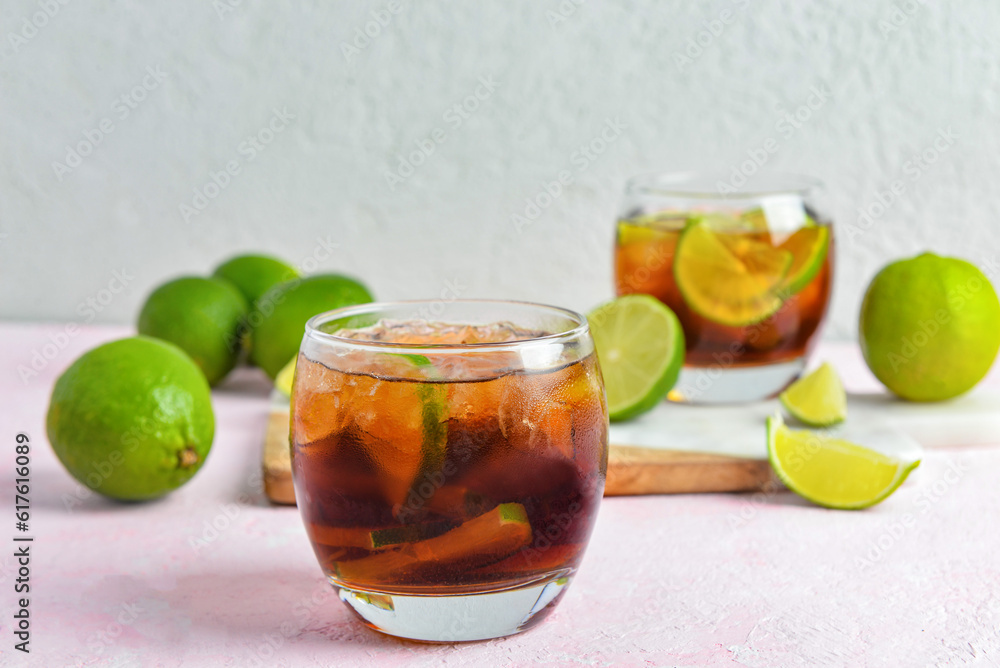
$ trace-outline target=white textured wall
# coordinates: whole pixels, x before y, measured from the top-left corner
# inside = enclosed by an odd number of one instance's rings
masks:
[[[869,277],[888,259],[930,248],[984,262],[1000,248],[1000,4],[983,2],[949,4],[768,0],[585,2],[530,1],[478,3],[402,2],[398,14],[387,13],[388,3],[308,3],[256,0],[104,1],[6,0],[0,6],[0,316],[13,319],[131,321],[149,288],[173,274],[205,271],[236,250],[261,249],[322,268],[358,274],[384,299],[435,296],[455,284],[463,295],[533,299],[586,309],[611,295],[611,228],[626,177],[654,169],[731,168],[771,137],[779,144],[767,166],[814,173],[829,184],[840,236],[835,305],[828,335],[852,336],[861,293]],[[573,182],[533,223],[517,231],[510,218],[564,169]],[[179,208],[232,160],[240,172],[186,224]],[[861,236],[845,233],[858,214],[897,179],[906,190]],[[436,151],[413,175],[390,187],[385,174],[438,128]],[[78,166],[59,175],[52,165],[103,121],[112,130]],[[815,86],[831,92],[799,129],[780,122],[784,113],[805,104]],[[294,115],[255,156],[242,142],[269,126],[276,108]],[[344,48],[371,19],[373,9],[389,21],[365,47],[345,56]],[[575,152],[601,134],[609,121],[625,124],[593,161]],[[957,138],[920,169],[912,160],[949,129]],[[126,274],[126,287],[92,315],[86,299],[109,295],[117,271]],[[449,110],[477,91],[484,98],[466,119]],[[686,63],[677,59],[698,39],[705,45]],[[329,237],[338,246],[329,256],[317,240]]]

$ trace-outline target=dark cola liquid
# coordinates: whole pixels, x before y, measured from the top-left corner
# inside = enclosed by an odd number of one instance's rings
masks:
[[[603,490],[607,456],[606,407],[595,356],[545,372],[511,372],[481,380],[458,382],[430,382],[365,373],[344,373],[300,356],[293,400],[293,470],[297,501],[315,551],[327,575],[345,586],[378,591],[439,593],[495,590],[574,570],[581,559]]]

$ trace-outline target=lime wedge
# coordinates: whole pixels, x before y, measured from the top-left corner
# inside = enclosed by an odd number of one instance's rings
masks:
[[[413,384],[415,393],[421,408],[421,443],[420,458],[415,469],[408,471],[410,480],[410,488],[404,499],[417,489],[424,480],[426,475],[440,470],[444,462],[447,445],[447,421],[448,415],[447,384],[432,381],[440,380],[440,375],[429,358],[421,354],[381,353],[379,357],[381,362],[380,373],[384,373],[394,367],[402,378],[418,378],[422,380]],[[400,467],[399,477],[404,478]]]
[[[781,307],[782,301],[778,289],[782,284],[793,261],[791,252],[754,239],[750,234],[715,233],[704,220],[688,225],[679,240],[674,261],[674,273],[677,285],[688,305],[699,314],[717,323],[729,326],[746,326],[766,319]]]
[[[826,258],[829,246],[829,228],[825,226],[813,225],[800,228],[777,247],[792,254],[792,263],[781,287],[782,292],[789,296],[802,290],[814,279],[821,269]]]
[[[847,441],[817,432],[788,429],[779,414],[767,419],[768,457],[773,470],[789,489],[818,505],[836,509],[862,509],[879,503],[892,494],[905,480],[911,471],[919,465],[920,461],[904,461]]]
[[[685,347],[683,331],[675,314],[660,301],[648,295],[637,294],[621,297],[599,307],[587,315],[605,382],[610,420],[617,421],[634,417],[651,409],[664,399],[676,382],[684,359]]]
[[[438,536],[406,544],[400,548],[378,552],[361,558],[335,563],[337,575],[344,580],[363,582],[382,581],[401,576],[411,576],[435,570],[454,572],[455,568],[471,569],[498,561],[531,543],[532,529],[523,505],[516,503],[505,503]]]
[[[780,401],[789,414],[806,425],[814,427],[828,427],[842,422],[846,417],[847,410],[846,393],[836,372],[829,363],[825,363],[814,371],[795,382],[779,395]]]
[[[287,396],[291,397],[292,387],[298,356],[296,355],[283,367],[275,377],[274,382],[274,387]]]

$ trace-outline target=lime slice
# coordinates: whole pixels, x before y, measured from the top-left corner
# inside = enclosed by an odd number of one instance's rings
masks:
[[[610,420],[617,421],[634,417],[651,409],[664,398],[675,384],[684,360],[685,345],[683,331],[675,314],[661,302],[648,295],[635,294],[618,298],[599,307],[587,315],[605,382]]]
[[[781,288],[786,297],[802,290],[814,279],[821,269],[826,258],[829,246],[829,226],[818,226],[814,224],[799,229],[777,247],[792,254],[793,259]]]
[[[298,356],[291,359],[279,372],[275,377],[274,384],[275,388],[287,396],[291,397],[294,375]]]
[[[793,255],[788,251],[754,239],[751,234],[736,234],[716,233],[703,221],[691,224],[679,238],[674,264],[674,273],[677,284],[688,305],[699,314],[717,323],[729,326],[746,326],[766,319],[781,307],[782,301],[778,289],[782,284],[793,261]]]
[[[892,494],[905,480],[911,471],[919,465],[920,461],[904,461],[847,441],[817,432],[788,429],[779,414],[767,419],[768,455],[772,468],[785,485],[794,492],[818,505],[836,509],[861,509],[877,504]]]
[[[447,384],[433,381],[442,379],[430,358],[419,354],[389,353],[380,353],[379,357],[381,362],[380,374],[396,365],[400,377],[419,380],[412,384],[421,409],[421,442],[420,457],[414,470],[408,471],[410,480],[409,491],[404,498],[409,498],[411,493],[416,491],[428,474],[439,471],[444,463],[447,445],[447,421],[448,415]],[[398,477],[403,478],[402,471],[407,467],[397,467],[400,472]],[[406,368],[398,368],[400,364]]]
[[[334,565],[338,576],[343,580],[363,582],[375,582],[434,571],[454,572],[455,568],[470,569],[495,562],[532,543],[532,530],[524,506],[518,503],[505,503],[438,536],[406,544],[401,548],[378,552],[361,558],[338,562]]]
[[[842,422],[846,417],[847,410],[846,393],[836,372],[829,363],[824,363],[819,368],[795,382],[779,395],[779,399],[789,414],[806,425],[814,427],[828,427]]]

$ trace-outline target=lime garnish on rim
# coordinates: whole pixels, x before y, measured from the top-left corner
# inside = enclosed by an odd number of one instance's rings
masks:
[[[795,382],[779,395],[779,400],[790,415],[808,426],[817,427],[828,427],[840,423],[846,418],[847,408],[846,393],[836,372],[829,363],[825,363],[814,371]]]
[[[660,301],[648,295],[636,295],[620,297],[597,308],[587,316],[604,378],[610,419],[616,421],[631,418],[649,410],[664,399],[677,380],[684,358],[685,347],[683,331],[675,314]]]
[[[806,430],[792,430],[787,428],[779,414],[767,419],[768,457],[773,470],[789,489],[816,504],[835,509],[862,509],[881,502],[893,493],[919,464],[920,460],[906,461],[830,435]]]

